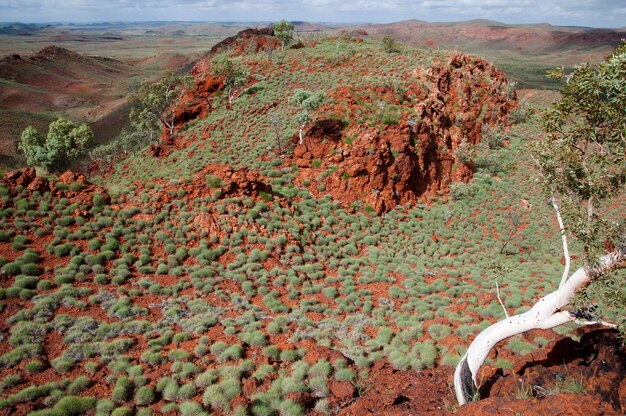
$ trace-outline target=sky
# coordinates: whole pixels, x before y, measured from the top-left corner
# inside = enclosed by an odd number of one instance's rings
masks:
[[[282,19],[317,22],[332,22],[385,23],[410,19],[416,19],[434,22],[458,21],[481,18],[500,21],[506,23],[550,23],[556,25],[565,25],[614,28],[626,26],[626,0],[352,0],[144,0],[0,0],[0,21],[8,22],[15,21],[27,23],[71,22],[80,23],[90,22],[149,21],[238,21],[247,22],[276,21]]]

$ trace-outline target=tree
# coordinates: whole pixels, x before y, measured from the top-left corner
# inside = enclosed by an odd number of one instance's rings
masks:
[[[212,61],[212,73],[216,76],[223,77],[223,81],[228,97],[228,103],[230,104],[237,95],[241,88],[247,84],[247,80],[250,74],[249,71],[240,64],[224,56],[219,56]]]
[[[93,139],[93,132],[85,123],[78,126],[73,122],[63,118],[59,118],[49,125],[47,136],[42,136],[33,126],[28,126],[22,133],[18,149],[24,153],[28,164],[42,168],[48,171],[59,170],[64,169],[72,161],[76,159],[84,153],[85,149]]]
[[[277,147],[280,156],[283,152],[282,150],[280,134],[283,127],[283,124],[278,114],[272,113],[269,120],[272,131],[274,134]]]
[[[390,53],[399,53],[400,51],[400,46],[394,39],[391,35],[385,35],[382,40],[383,44],[383,48],[385,52]]]
[[[303,144],[303,133],[305,126],[313,120],[311,113],[313,112],[324,102],[326,95],[323,91],[319,90],[314,93],[308,90],[298,89],[290,99],[289,102],[294,105],[298,106],[301,111],[293,119],[299,128],[299,144]]]
[[[276,23],[273,27],[275,37],[277,37],[281,43],[281,49],[284,50],[285,46],[289,44],[293,40],[295,27],[292,23],[288,21],[283,19]]]
[[[545,139],[538,142],[532,147],[532,157],[538,168],[539,181],[550,198],[561,234],[565,263],[559,286],[555,291],[538,300],[528,312],[509,317],[483,330],[471,344],[456,368],[454,382],[458,403],[463,404],[472,399],[477,390],[476,379],[479,370],[490,351],[499,342],[509,337],[534,329],[549,329],[565,323],[575,321],[582,324],[601,324],[619,328],[622,333],[626,332],[626,293],[624,289],[624,275],[615,272],[626,267],[626,220],[606,209],[598,210],[599,206],[624,192],[626,180],[626,44],[623,42],[605,61],[595,68],[586,65],[575,68],[571,74],[565,76],[561,68],[551,74],[567,81],[560,98],[544,116]],[[582,266],[570,275],[570,258],[568,236],[575,237],[581,244]]]
[[[193,79],[191,76],[178,76],[168,72],[163,79],[154,83],[147,81],[143,81],[137,93],[131,95],[131,102],[133,106],[130,113],[130,119],[138,131],[144,132],[148,135],[151,142],[155,141],[155,135],[158,137],[162,128],[166,128],[170,139],[174,137],[175,118],[175,111],[184,104],[180,102],[187,89],[191,86]]]

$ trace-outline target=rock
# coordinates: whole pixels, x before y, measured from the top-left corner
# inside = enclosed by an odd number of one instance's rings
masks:
[[[96,193],[99,193],[105,203],[110,203],[110,197],[105,189],[97,185],[89,183],[86,179],[85,175],[74,172],[70,170],[66,171],[55,180],[51,181],[45,178],[36,176],[35,168],[26,168],[21,170],[11,171],[6,173],[2,181],[12,195],[18,194],[17,187],[22,187],[30,191],[46,192],[50,191],[53,196],[60,198],[67,198],[73,203],[77,203],[83,205],[87,208],[91,207],[93,203],[93,198]],[[78,183],[84,185],[77,190],[66,189],[67,187],[60,188],[55,186],[55,182],[66,184]],[[88,212],[85,210],[79,210],[74,213],[87,216]]]
[[[540,400],[536,398],[518,400],[513,397],[508,398],[498,397],[489,398],[473,403],[467,405],[460,408],[456,415],[461,416],[469,416],[506,415],[517,414],[539,416],[599,416],[604,415],[619,414],[606,403],[595,397],[583,394],[554,394]]]
[[[354,395],[354,387],[352,383],[348,381],[338,382],[334,380],[330,382],[330,387],[329,389],[332,396],[340,401],[344,401],[353,397]]]
[[[230,170],[230,178],[225,177],[226,184],[222,186],[222,190],[225,195],[237,195],[242,193],[249,196],[258,196],[260,192],[271,193],[272,189],[270,185],[262,181],[259,173],[246,168],[242,168],[234,171]]]
[[[36,172],[34,168],[25,168],[23,169],[14,171],[10,171],[6,173],[4,178],[8,183],[9,186],[14,187],[18,186],[27,187],[36,177]]]
[[[86,179],[84,175],[80,174],[78,174],[70,170],[67,170],[67,171],[60,175],[58,179],[59,182],[66,184],[77,183],[75,182],[81,183],[85,183]]]
[[[415,98],[414,116],[403,112],[397,124],[391,123],[382,128],[355,124],[348,125],[336,120],[320,120],[307,132],[303,144],[295,144],[292,160],[285,161],[285,167],[294,164],[300,168],[300,179],[310,181],[309,189],[314,195],[323,192],[342,202],[344,206],[369,208],[378,214],[389,211],[399,204],[414,203],[427,196],[446,197],[451,183],[470,180],[474,166],[457,161],[456,152],[463,141],[473,146],[480,141],[484,124],[508,123],[507,113],[516,105],[515,93],[506,92],[506,76],[485,61],[462,54],[454,54],[445,65],[434,66],[425,71],[415,70],[407,83],[407,95]],[[354,92],[346,88],[337,88],[335,100],[352,106],[358,106]],[[434,86],[427,94],[421,89],[424,82]],[[359,107],[349,111],[356,113],[370,111]],[[345,142],[345,137],[351,137],[351,142]],[[383,86],[378,94],[385,92]],[[321,184],[323,191],[318,191]]]
[[[49,181],[45,179],[40,177],[36,177],[28,186],[27,189],[31,191],[34,191],[45,192],[50,190],[50,185]]]

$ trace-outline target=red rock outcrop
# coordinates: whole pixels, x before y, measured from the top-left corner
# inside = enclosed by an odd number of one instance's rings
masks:
[[[460,162],[455,153],[463,141],[472,146],[480,141],[483,125],[507,124],[507,114],[516,104],[515,92],[507,88],[505,75],[483,60],[457,53],[444,65],[434,66],[424,71],[416,70],[406,82],[407,93],[404,102],[414,98],[419,102],[411,110],[416,116],[404,111],[396,123],[390,123],[383,128],[366,126],[354,123],[346,126],[337,121],[323,120],[309,130],[303,144],[295,146],[293,161],[300,169],[300,180],[316,183],[309,189],[315,194],[320,182],[325,193],[329,193],[346,205],[357,204],[371,207],[377,213],[386,212],[397,205],[415,201],[426,195],[446,196],[451,182],[470,180],[473,168]],[[347,102],[353,108],[357,106],[353,93],[346,89],[338,89],[331,98],[338,102]],[[377,94],[393,98],[393,92],[382,89]],[[431,85],[426,91],[424,85]],[[350,136],[352,141],[345,141]]]
[[[237,53],[242,54],[247,52],[252,53],[256,53],[269,49],[267,48],[275,49],[280,48],[281,44],[274,36],[273,28],[269,27],[268,28],[254,29],[254,28],[242,30],[235,35],[227,38],[212,47],[209,53],[209,57],[229,49],[234,49]]]
[[[105,189],[97,185],[88,182],[84,174],[79,174],[69,170],[60,175],[56,181],[37,176],[34,168],[24,168],[24,169],[7,172],[0,182],[4,186],[13,194],[18,192],[18,187],[26,189],[30,191],[37,191],[41,193],[48,192],[53,196],[59,198],[67,198],[73,203],[78,203],[87,207],[92,207],[94,194],[98,193],[103,198],[106,203],[110,202],[110,197]],[[75,187],[68,186],[72,184],[78,184]]]

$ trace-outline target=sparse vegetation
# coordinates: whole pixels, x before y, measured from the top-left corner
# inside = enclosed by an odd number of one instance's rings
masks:
[[[534,116],[519,119],[516,125],[498,128],[494,120],[506,120],[507,105],[489,106],[480,102],[493,94],[514,95],[484,61],[470,58],[458,68],[458,99],[439,100],[433,76],[462,55],[402,47],[402,53],[386,53],[385,42],[358,35],[302,37],[302,49],[287,48],[274,56],[238,41],[216,58],[244,70],[239,87],[201,91],[218,101],[233,97],[229,105],[201,106],[203,116],[175,123],[176,145],[162,144],[159,156],[140,153],[112,165],[104,175],[91,178],[109,189],[94,191],[89,182],[80,186],[51,179],[56,191],[41,191],[15,184],[0,184],[1,313],[6,324],[0,370],[2,377],[1,410],[15,413],[23,402],[40,414],[80,411],[104,415],[175,413],[186,415],[219,414],[333,414],[372,389],[380,372],[389,369],[397,378],[447,375],[466,353],[466,344],[491,323],[518,312],[554,283],[551,276],[560,269],[561,252],[552,244],[559,235],[549,218],[550,208],[527,180],[533,162],[523,158],[527,141],[539,136]],[[473,179],[447,187],[449,177],[417,200],[405,201],[400,183],[403,163],[419,165],[419,181],[442,174]],[[516,356],[544,347],[560,336],[544,333],[542,338],[513,339],[502,346],[508,354],[488,363],[506,373],[516,367]],[[388,177],[363,168],[370,157],[379,161],[375,168],[395,164]],[[174,101],[165,113],[197,106],[195,92],[188,89],[190,103]],[[392,183],[392,187],[360,194],[363,181]],[[153,117],[144,134],[160,138],[164,125]],[[307,146],[294,147],[296,135],[289,123],[295,113],[301,142],[307,129]],[[445,119],[427,117],[438,105],[450,107]],[[212,74],[208,64],[195,81],[199,89]],[[561,391],[582,391],[588,386],[554,385]],[[466,101],[470,107],[462,117],[452,118]],[[395,202],[380,214],[380,198]],[[353,154],[358,155],[354,167],[343,162]],[[450,144],[436,142],[444,130]],[[600,208],[621,212],[623,204]],[[496,295],[494,273],[498,276],[500,302]],[[481,127],[491,123],[475,146]],[[35,386],[43,377],[55,382]],[[97,402],[88,396],[103,395]]]

